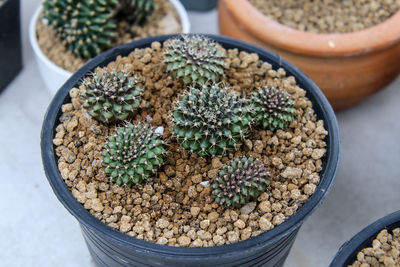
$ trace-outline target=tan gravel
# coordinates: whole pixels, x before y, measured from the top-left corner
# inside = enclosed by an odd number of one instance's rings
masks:
[[[385,230],[387,229],[382,230],[372,242],[372,246],[362,249],[357,255],[357,260],[353,264],[348,266],[355,267],[379,267],[383,266],[392,267],[396,267],[400,266],[400,228],[397,228],[392,231]]]
[[[353,32],[365,29],[381,23],[391,17],[400,7],[400,0],[249,0],[251,3],[266,15],[287,26],[304,31],[319,33],[338,33]]]
[[[108,225],[137,238],[164,245],[197,247],[230,244],[253,237],[282,223],[297,211],[308,199],[319,183],[322,163],[319,153],[325,153],[326,145],[324,139],[328,133],[324,128],[323,121],[317,120],[311,102],[306,98],[304,90],[297,86],[294,77],[287,77],[283,69],[273,70],[270,64],[259,60],[258,55],[240,52],[236,49],[227,50],[228,57],[226,61],[229,67],[223,81],[230,84],[237,91],[248,95],[257,87],[265,85],[280,87],[288,92],[295,101],[297,116],[287,129],[279,130],[275,133],[253,127],[246,139],[240,143],[238,151],[213,158],[201,158],[182,149],[170,132],[170,114],[173,102],[184,89],[183,85],[166,72],[162,59],[160,43],[153,43],[150,48],[136,50],[127,57],[118,57],[116,61],[109,64],[109,68],[128,69],[142,76],[142,85],[146,88],[141,108],[132,122],[142,121],[151,118],[152,126],[161,126],[165,128],[163,136],[168,144],[168,154],[165,164],[147,184],[130,188],[118,186],[109,182],[104,172],[101,152],[106,137],[116,130],[93,120],[82,106],[80,94],[84,87],[75,88],[70,91],[72,103],[63,105],[63,111],[54,140],[60,173],[68,187],[79,202],[97,218]],[[256,157],[263,161],[271,174],[270,186],[258,199],[240,209],[224,209],[214,202],[209,185],[221,166],[236,157],[243,155]],[[319,157],[312,156],[315,151]]]

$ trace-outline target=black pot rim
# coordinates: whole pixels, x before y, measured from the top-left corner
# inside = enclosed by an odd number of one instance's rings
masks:
[[[102,63],[107,63],[116,59],[117,55],[123,54],[123,51],[128,49],[132,51],[136,48],[148,47],[151,43],[156,41],[160,42],[179,35],[162,35],[139,40],[111,49],[97,56],[88,62],[71,77],[66,82],[55,95],[49,106],[44,119],[41,135],[41,149],[42,159],[46,176],[54,192],[59,200],[76,219],[85,226],[100,232],[106,237],[112,241],[131,248],[149,253],[155,253],[173,257],[177,255],[194,257],[199,256],[216,256],[227,255],[242,250],[248,251],[267,244],[271,244],[288,235],[300,227],[304,220],[314,212],[322,203],[333,184],[337,171],[339,156],[339,131],[337,121],[333,109],[324,95],[314,82],[297,68],[276,54],[254,45],[228,37],[214,35],[202,34],[218,42],[223,46],[232,46],[242,50],[263,55],[270,59],[271,63],[282,67],[290,75],[294,76],[297,82],[303,84],[302,88],[307,90],[307,94],[312,94],[316,101],[313,105],[319,107],[322,114],[320,119],[324,118],[324,125],[329,133],[327,142],[330,146],[325,157],[327,158],[325,167],[320,174],[321,180],[312,196],[298,211],[282,224],[255,237],[233,244],[219,246],[194,248],[165,246],[138,239],[118,231],[103,223],[92,215],[79,203],[68,189],[63,180],[58,169],[52,141],[55,128],[58,124],[57,115],[69,91],[86,73]]]
[[[400,211],[396,211],[383,217],[379,219],[367,226],[349,240],[344,243],[340,248],[332,262],[330,266],[333,267],[338,267],[347,266],[353,263],[356,259],[357,254],[364,248],[371,245],[373,239],[375,239],[377,235],[381,230],[386,229],[391,230],[395,228],[400,227]]]

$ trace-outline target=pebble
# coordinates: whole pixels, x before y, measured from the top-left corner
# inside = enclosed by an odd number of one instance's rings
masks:
[[[164,229],[168,227],[169,226],[169,222],[167,220],[163,219],[159,219],[156,223],[156,226],[161,229]]]
[[[200,222],[200,227],[203,229],[209,228],[208,227],[210,224],[210,220],[204,220]]]
[[[192,244],[194,247],[202,247],[203,245],[203,241],[201,239],[197,239],[193,241]]]
[[[168,239],[162,236],[163,237],[159,237],[157,241],[157,244],[166,245],[168,243]]]
[[[100,212],[104,210],[104,206],[103,205],[100,201],[101,200],[97,198],[93,198],[95,199],[92,199],[91,206],[92,209],[97,212]]]
[[[190,210],[191,214],[193,217],[197,217],[200,211],[200,208],[198,207],[191,207]]]
[[[254,146],[253,150],[256,154],[257,153],[261,154],[264,148],[264,145],[262,141],[260,140],[256,140],[254,144]]]
[[[198,174],[193,176],[192,175],[191,179],[193,183],[198,184],[196,183],[201,183],[203,178],[202,175]]]
[[[311,156],[312,156],[313,159],[318,160],[316,159],[321,159],[325,154],[326,153],[326,149],[314,149]]]
[[[61,151],[61,155],[65,160],[68,163],[73,163],[75,161],[76,157],[74,153],[69,149],[67,148],[63,148]]]
[[[246,204],[242,207],[241,206],[240,213],[243,214],[250,214],[255,208],[257,204],[256,202],[250,202]]]
[[[219,217],[219,213],[214,211],[214,212],[209,213],[208,216],[208,220],[211,222],[215,222],[217,221]]]
[[[262,201],[259,205],[258,207],[261,211],[265,213],[270,212],[271,212],[271,203],[268,201]]]
[[[207,240],[207,241],[212,239],[212,236],[210,232],[207,232],[203,230],[200,230],[197,232],[197,236],[202,240]]]
[[[259,219],[259,225],[261,229],[261,230],[265,231],[269,230],[273,228],[273,224],[265,217],[264,216]]]
[[[234,226],[240,228],[238,229],[242,229],[245,228],[246,224],[240,219],[238,220],[234,223]]]
[[[195,186],[190,186],[188,190],[188,195],[190,198],[194,198],[197,197],[197,193],[196,188]]]
[[[315,184],[306,184],[304,187],[304,193],[307,195],[311,195],[315,192],[316,186]]]
[[[218,228],[216,232],[218,234],[216,235],[221,235],[221,236],[227,232],[227,228],[225,226],[221,228]]]
[[[184,247],[189,245],[191,241],[192,240],[188,237],[184,235],[183,235],[179,237],[178,240],[179,245]]]
[[[239,234],[237,232],[233,231],[230,231],[227,233],[227,237],[230,243],[235,243],[239,241]]]
[[[280,213],[276,215],[273,217],[272,223],[275,225],[278,225],[282,223],[285,219],[285,216],[283,214]]]
[[[302,169],[298,168],[291,167],[287,167],[281,174],[282,177],[290,179],[297,179],[301,178],[302,173]]]
[[[208,173],[208,177],[211,179],[215,178],[217,175],[219,171],[219,169],[211,169],[213,170],[209,170]]]
[[[219,159],[220,158],[213,158],[211,164],[213,169],[220,169],[223,165]]]
[[[253,144],[251,140],[247,139],[245,139],[244,142],[245,146],[251,151],[253,147]]]
[[[213,237],[213,241],[215,245],[221,245],[225,244],[225,241],[223,237],[219,235],[214,235]]]

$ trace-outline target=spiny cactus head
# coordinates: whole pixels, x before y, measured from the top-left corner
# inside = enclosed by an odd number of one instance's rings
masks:
[[[290,123],[294,118],[296,110],[293,106],[295,102],[291,99],[289,94],[282,90],[277,89],[275,88],[265,87],[263,88],[259,88],[258,91],[253,93],[252,102],[255,112],[255,118],[256,122],[264,128],[273,131],[277,129],[283,129],[288,127]]]
[[[69,51],[80,57],[88,59],[111,47],[117,34],[116,31],[116,25],[113,19],[118,0],[84,0],[80,1],[72,0],[44,0],[43,5],[43,13],[48,22],[48,25],[56,30],[57,34]]]
[[[172,71],[175,76],[183,80],[184,84],[196,86],[197,85],[201,85],[208,82],[212,83],[218,82],[224,74],[226,66],[224,59],[226,55],[217,43],[206,37],[199,35],[182,35],[182,38],[169,40],[165,43],[164,56],[165,54],[164,62],[166,63],[168,71]]]
[[[212,185],[212,194],[215,200],[218,204],[227,208],[239,208],[243,205],[258,197],[261,193],[265,191],[269,184],[269,177],[270,175],[263,163],[256,159],[244,157],[240,157],[223,166],[219,172]]]
[[[220,84],[215,84],[211,85],[205,85],[200,88],[191,87],[190,91],[184,92],[181,98],[175,105],[173,115],[174,133],[184,148],[196,153],[202,157],[209,155],[225,154],[230,149],[234,148],[237,142],[245,136],[252,122],[251,107],[246,105],[246,100],[241,98],[232,91],[228,91],[228,87]]]
[[[134,25],[139,25],[143,24],[154,11],[155,7],[154,0],[120,0],[120,12],[123,17],[123,19],[128,21],[129,22]]]
[[[105,166],[105,172],[112,182],[122,185],[130,186],[134,184],[140,184],[156,172],[163,162],[163,157],[166,152],[164,148],[164,142],[160,134],[149,126],[141,123],[137,124],[127,123],[126,125],[118,128],[115,134],[110,136],[102,152],[103,158],[103,166]]]
[[[106,69],[97,69],[93,74],[85,78],[82,83],[86,88],[82,95],[84,99],[83,105],[88,111],[91,116],[104,123],[112,123],[122,121],[127,119],[133,115],[140,104],[143,91],[137,84],[137,76],[129,76],[129,73],[125,71],[121,71],[117,72],[116,70],[109,71]]]

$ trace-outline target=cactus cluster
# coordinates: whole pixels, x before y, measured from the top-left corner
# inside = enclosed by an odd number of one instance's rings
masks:
[[[227,208],[239,208],[243,205],[256,198],[263,192],[264,192],[269,184],[269,177],[270,175],[263,163],[258,160],[251,157],[239,157],[241,158],[236,158],[229,163],[223,166],[219,172],[212,185],[212,194],[216,202],[220,205]]]
[[[95,56],[106,49],[111,48],[114,43],[117,36],[117,17],[121,18],[132,24],[140,24],[144,22],[148,16],[152,14],[154,10],[154,0],[44,0],[43,5],[43,16],[48,21],[48,25],[53,28],[67,49],[79,57],[89,59]]]
[[[255,121],[265,129],[273,130],[287,128],[294,117],[296,111],[294,107],[293,108],[294,102],[290,97],[290,95],[282,90],[268,87],[264,87],[253,93],[252,102],[251,100],[255,113]]]
[[[130,186],[134,184],[139,184],[154,174],[163,162],[163,157],[165,153],[164,144],[160,134],[155,131],[149,126],[145,124],[137,124],[127,123],[126,125],[118,128],[115,134],[110,136],[102,153],[103,157],[103,165],[106,167],[105,172],[112,182],[115,182],[119,185],[123,185]]]
[[[146,20],[154,11],[155,7],[154,0],[120,0],[121,8],[120,15],[126,20],[130,23],[135,25],[138,24],[143,24]]]
[[[83,105],[88,111],[91,116],[100,121],[106,123],[112,123],[125,120],[132,116],[140,104],[143,91],[136,83],[138,79],[134,76],[129,76],[129,73],[125,71],[118,71],[114,70],[109,72],[105,69],[97,69],[93,74],[85,78],[82,83],[87,88],[82,94],[84,101]]]
[[[45,0],[43,3],[43,10],[44,18],[48,19],[48,24],[55,29],[59,37],[67,48],[77,56],[84,58],[90,58],[98,54],[102,51],[111,47],[116,36],[116,24],[113,19],[118,2],[118,0]]]
[[[169,40],[164,50],[164,62],[166,63],[168,71],[172,71],[176,78],[180,78],[187,85],[201,85],[210,82],[218,82],[221,76],[223,76],[226,66],[224,59],[226,56],[217,43],[206,37],[198,35],[182,35],[181,38]]]
[[[184,92],[180,100],[175,105],[173,116],[174,127],[173,131],[184,148],[196,153],[201,157],[226,153],[228,149],[233,148],[239,139],[243,138],[251,124],[251,112],[246,104],[245,100],[239,97],[233,92],[228,91],[227,87],[220,84],[216,84],[208,86],[206,85],[199,89],[193,87],[190,91]]]

